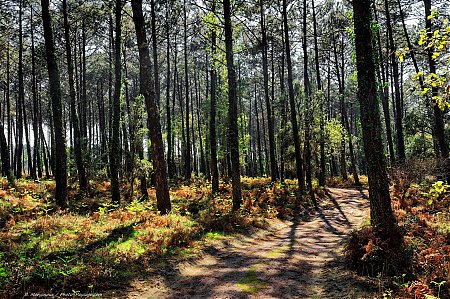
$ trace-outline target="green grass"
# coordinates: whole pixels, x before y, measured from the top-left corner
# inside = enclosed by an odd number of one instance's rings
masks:
[[[263,282],[259,279],[258,278],[257,272],[260,265],[254,265],[249,268],[249,269],[245,274],[243,278],[242,278],[238,281],[237,285],[239,289],[247,294],[255,294],[261,290],[267,287],[267,283]]]
[[[267,253],[266,256],[272,258],[277,258],[283,256],[288,249],[290,247],[286,246],[281,246],[283,247],[279,247],[272,250]]]

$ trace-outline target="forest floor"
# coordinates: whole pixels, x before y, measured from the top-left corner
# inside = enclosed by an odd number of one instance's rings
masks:
[[[326,189],[313,185],[319,206],[316,210],[306,197],[299,203],[295,195],[297,188],[296,181],[286,180],[284,184],[270,182],[270,178],[242,178],[243,205],[238,211],[232,212],[231,185],[223,182],[218,193],[212,195],[210,183],[200,178],[190,181],[171,184],[172,213],[160,215],[156,209],[154,188],[148,188],[149,200],[140,201],[137,192],[130,198],[126,183],[122,185],[122,202],[118,205],[111,205],[109,181],[103,180],[91,181],[89,192],[78,195],[77,183],[69,183],[70,208],[62,210],[53,201],[54,180],[18,180],[12,188],[4,178],[0,178],[0,298],[66,297],[121,298],[394,298],[450,298],[450,187],[435,179],[421,180],[419,184],[398,175],[393,177],[391,188],[392,207],[403,232],[409,265],[390,278],[373,270],[383,253],[383,242],[370,234],[368,193],[365,188],[354,188],[351,180],[345,181],[339,178],[329,178]],[[367,187],[367,177],[361,176],[362,185]],[[354,257],[363,267],[353,266]],[[356,235],[361,242],[353,242]],[[357,252],[352,260],[350,252]]]
[[[343,241],[351,230],[359,226],[368,218],[369,204],[366,190],[329,188],[320,203],[316,212],[304,217],[296,216],[290,221],[273,221],[269,228],[244,235],[235,236],[217,235],[216,240],[211,240],[204,244],[204,249],[193,259],[180,263],[168,260],[163,265],[159,264],[153,269],[151,277],[142,277],[132,282],[131,289],[119,294],[128,298],[280,298],[373,298],[373,294],[377,289],[372,280],[364,279],[345,269],[342,255]]]

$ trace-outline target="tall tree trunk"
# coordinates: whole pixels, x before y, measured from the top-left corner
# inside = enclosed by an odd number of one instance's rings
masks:
[[[448,143],[446,142],[443,115],[443,111],[439,108],[437,104],[433,104],[434,122],[434,128],[437,141],[441,158],[445,160],[445,165],[444,166],[447,177],[447,182],[450,183],[450,169],[449,152]],[[431,15],[431,0],[424,0],[425,11],[426,21],[426,29],[430,38],[433,33],[432,28],[431,20],[427,17]],[[430,73],[435,75],[436,71],[436,65],[434,60],[432,57],[433,51],[430,47],[427,51],[428,60]],[[438,96],[438,91],[437,87],[432,87],[432,96]]]
[[[87,181],[86,173],[83,161],[82,152],[82,145],[81,136],[78,117],[76,109],[76,97],[74,85],[74,76],[72,54],[70,42],[70,27],[68,17],[67,0],[63,0],[64,29],[65,42],[67,65],[68,69],[69,81],[70,111],[71,121],[73,129],[74,141],[74,146],[75,160],[77,168],[80,187],[81,190],[86,190],[88,186]]]
[[[46,50],[47,66],[49,78],[49,86],[52,105],[52,109],[55,140],[55,162],[58,167],[55,167],[55,172],[54,172],[56,184],[55,197],[57,204],[63,207],[67,205],[67,170],[66,147],[64,132],[65,130],[62,113],[62,101],[60,79],[59,71],[55,54],[55,48],[52,29],[51,18],[49,10],[49,0],[41,0],[45,45]]]
[[[166,162],[164,158],[164,147],[162,138],[159,111],[156,100],[155,86],[151,72],[150,56],[145,28],[145,22],[142,9],[142,0],[132,0],[133,17],[136,33],[139,52],[140,76],[140,92],[144,96],[146,108],[148,115],[148,122],[150,134],[152,151],[151,149],[153,163],[155,170],[155,179],[156,187],[157,207],[161,214],[166,214],[171,210],[171,206],[169,194],[169,187],[167,177],[167,173]]]
[[[334,45],[333,49],[335,61],[336,70],[336,74],[338,82],[339,94],[339,101],[341,113],[341,121],[343,130],[342,131],[342,136],[340,154],[341,165],[340,169],[342,178],[346,181],[348,179],[347,175],[346,154],[345,147],[346,149],[345,140],[345,127],[346,129],[345,120],[345,116],[346,112],[344,100],[344,73],[341,77],[341,73],[337,53],[337,41],[333,35],[333,45]],[[341,49],[343,56],[343,49]]]
[[[310,81],[308,71],[308,60],[307,37],[307,0],[303,0],[303,5],[303,44],[302,42],[304,65],[304,84],[306,99],[305,122],[305,142],[304,146],[305,150],[305,162],[306,184],[308,192],[314,204],[317,205],[314,194],[312,186],[312,174],[311,159],[312,161],[310,142],[311,136],[312,108],[311,101],[312,103],[312,93]]]
[[[228,110],[229,132],[228,130],[229,138],[229,143],[232,172],[232,188],[233,210],[238,210],[242,202],[241,193],[240,173],[239,156],[239,147],[238,124],[237,119],[238,115],[237,102],[237,93],[236,76],[234,66],[232,22],[231,19],[231,5],[230,0],[223,0],[224,21],[225,31],[225,36],[226,58],[228,74],[228,101],[229,105]]]
[[[271,177],[271,181],[274,182],[278,179],[278,168],[276,159],[276,155],[274,131],[274,123],[272,117],[272,113],[271,100],[269,96],[268,75],[268,49],[266,29],[264,9],[263,4],[263,0],[260,0],[260,23],[262,38],[261,44],[262,52],[263,71],[264,83],[264,91],[266,108],[267,112],[269,145],[270,169]]]
[[[3,174],[7,177],[9,185],[14,187],[15,181],[14,176],[11,169],[10,164],[10,160],[9,149],[5,134],[4,125],[3,127],[3,123],[0,119],[0,153],[2,165],[2,170]]]
[[[319,105],[320,123],[320,138],[319,142],[320,154],[320,166],[319,171],[318,182],[319,186],[325,186],[325,174],[326,170],[325,155],[325,121],[323,104],[324,100],[324,95],[320,94]],[[319,93],[323,92],[322,91],[322,87],[320,71],[319,58],[318,41],[317,24],[315,6],[314,0],[312,1],[313,21],[314,41],[315,63],[316,71],[317,89]]]
[[[379,89],[380,96],[382,100],[382,104],[385,123],[386,132],[386,136],[389,152],[391,164],[395,161],[395,157],[393,143],[392,139],[391,118],[389,108],[389,93],[388,86],[386,78],[387,74],[387,70],[385,70],[385,67],[382,50],[381,41],[380,31],[377,31],[376,35],[377,35],[378,56],[379,68],[377,68],[378,73],[380,73],[380,67],[381,69],[381,82],[384,87]],[[377,12],[375,6],[375,2],[373,2],[375,18],[375,21],[378,22]]]
[[[18,69],[19,91],[18,100],[16,108],[16,129],[17,133],[16,154],[16,178],[22,178],[23,164],[22,158],[23,152],[23,112],[22,108],[24,100],[24,86],[23,63],[23,27],[22,23],[23,5],[23,0],[19,0],[19,56]]]
[[[293,136],[295,150],[296,168],[296,174],[298,182],[299,194],[302,194],[304,190],[305,182],[303,174],[303,163],[301,155],[300,140],[298,130],[297,116],[293,83],[292,64],[291,59],[291,55],[289,35],[289,31],[287,15],[287,0],[283,0],[283,18],[284,30],[285,48],[287,65],[288,73],[288,87],[289,99],[291,114],[291,120]]]
[[[215,193],[219,191],[219,178],[217,156],[216,117],[216,105],[217,97],[216,99],[217,76],[217,72],[215,68],[216,54],[216,44],[217,34],[215,29],[211,29],[211,44],[212,58],[210,74],[211,79],[210,108],[209,138],[210,148],[210,158],[211,160],[210,164],[212,180],[212,192]],[[212,1],[212,6],[211,11],[215,16],[216,8],[216,1]]]
[[[255,105],[256,117],[257,129],[256,127],[257,132],[256,136],[257,140],[258,161],[258,170],[259,170],[258,174],[259,176],[263,176],[264,175],[264,171],[262,155],[261,144],[261,136],[260,127],[259,114],[256,112],[259,111],[258,104],[257,84],[255,81],[254,93],[255,95]]]
[[[82,20],[82,41],[81,45],[82,45],[81,57],[82,61],[81,61],[80,65],[82,80],[81,79],[82,87],[82,95],[80,103],[81,109],[80,108],[81,114],[80,130],[83,138],[83,142],[86,143],[87,141],[87,113],[86,109],[87,99],[87,82],[86,75],[87,71],[86,52],[86,22],[84,17]]]
[[[157,42],[156,21],[155,2],[156,1],[152,0],[150,1],[151,7],[151,22],[152,42],[152,46],[154,77],[155,90],[156,98],[156,102],[159,108],[160,102],[160,85],[159,74],[158,53]]]
[[[184,4],[183,8],[184,14],[184,60],[185,82],[185,108],[186,106],[185,115],[186,133],[185,162],[185,179],[190,181],[192,172],[191,165],[191,153],[190,130],[190,126],[189,95],[189,81],[188,64],[187,49],[188,45],[187,44],[187,23],[186,0],[184,0]]]
[[[13,142],[12,133],[11,103],[10,94],[10,50],[9,37],[8,35],[8,40],[6,54],[6,60],[7,58],[6,65],[6,102],[7,124],[7,138],[8,138],[7,142],[12,148],[12,140]],[[14,156],[13,152],[10,148],[8,153],[9,157],[11,171],[13,171],[15,167],[13,156]]]
[[[206,173],[205,152],[204,154],[203,141],[202,131],[201,129],[202,125],[200,117],[200,110],[201,106],[200,97],[200,88],[199,75],[196,71],[195,74],[195,83],[196,99],[197,125],[197,129],[199,142],[200,152],[200,158],[199,169],[200,173],[204,174]]]
[[[38,99],[37,90],[36,67],[36,58],[34,38],[33,8],[31,8],[30,22],[31,26],[31,46],[32,54],[31,52],[32,66],[32,86],[33,108],[33,133],[34,143],[33,148],[34,146],[33,157],[33,163],[35,166],[35,170],[32,174],[33,178],[42,178],[42,169],[41,164],[39,135],[38,122],[39,114]],[[36,174],[36,169],[37,171],[37,177]]]
[[[171,74],[170,61],[170,32],[169,15],[170,1],[167,1],[166,6],[167,4],[166,11],[166,31],[167,47],[166,51],[167,61],[167,76],[166,99],[166,120],[167,142],[167,154],[168,174],[168,178],[172,179],[174,176],[174,172],[172,158],[173,147],[172,138],[172,125],[170,103]]]
[[[27,118],[25,102],[23,102],[23,119],[24,123],[23,123],[25,130],[25,136],[27,152],[27,157],[28,171],[30,176],[32,176],[32,173],[35,172],[34,169],[33,161],[32,160],[31,147],[29,137],[28,123]]]
[[[111,188],[112,202],[116,203],[120,202],[119,170],[120,162],[120,149],[121,149],[119,136],[120,132],[120,107],[121,79],[121,22],[122,0],[115,0],[115,21],[116,25],[115,30],[114,54],[115,58],[115,73],[114,92],[112,110],[113,110],[112,117],[112,132],[110,144],[110,164]]]
[[[403,108],[401,104],[401,97],[399,83],[399,76],[398,63],[396,55],[396,46],[394,42],[390,13],[388,0],[384,0],[384,2],[386,13],[386,23],[390,48],[390,54],[391,62],[393,70],[394,88],[396,113],[395,118],[397,138],[397,158],[400,163],[404,162],[405,158],[405,149],[403,131],[402,121],[403,115]]]
[[[280,79],[280,89],[282,105],[281,112],[281,128],[282,132],[286,132],[286,125],[288,121],[287,116],[287,105],[286,101],[287,97],[285,87],[285,45],[284,36],[282,33],[282,48],[281,56]],[[286,143],[283,138],[279,138],[281,139],[280,154],[280,179],[284,184],[285,174],[285,163],[284,159],[286,152]]]
[[[394,233],[393,229],[397,229],[396,220],[392,212],[389,191],[387,181],[388,180],[384,153],[380,150],[383,146],[381,135],[381,125],[378,100],[377,95],[377,85],[375,77],[375,68],[372,43],[370,0],[353,0],[355,36],[356,56],[357,65],[358,91],[357,96],[360,104],[365,156],[367,163],[369,182],[370,205],[371,223],[380,234],[381,237],[388,238]]]

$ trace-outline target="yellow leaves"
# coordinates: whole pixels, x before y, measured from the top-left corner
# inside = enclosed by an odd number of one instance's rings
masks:
[[[409,48],[405,48],[397,50],[395,54],[396,54],[396,55],[399,59],[400,62],[403,62],[405,57],[409,52]]]
[[[437,29],[433,32],[433,37],[436,38],[436,39],[440,37],[440,31],[441,30]]]
[[[432,56],[432,59],[435,60],[440,56],[440,52],[434,52]]]

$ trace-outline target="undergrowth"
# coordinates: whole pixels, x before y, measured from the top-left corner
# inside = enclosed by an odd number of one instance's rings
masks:
[[[419,299],[436,298],[450,298],[450,187],[435,177],[427,175],[426,166],[431,164],[415,162],[413,165],[391,170],[391,191],[392,207],[403,235],[405,245],[399,250],[394,250],[385,247],[382,241],[376,235],[370,225],[365,225],[352,232],[346,246],[348,264],[360,274],[377,277],[380,282],[380,298],[415,298]]]
[[[71,186],[69,191],[70,209],[60,210],[52,200],[54,181],[41,181],[19,180],[15,188],[7,188],[7,182],[1,178],[0,203],[0,263],[0,296],[16,297],[28,292],[101,292],[127,285],[134,278],[145,272],[158,258],[174,256],[192,258],[192,251],[203,239],[238,231],[245,231],[253,227],[265,227],[270,219],[290,217],[294,215],[296,183],[288,180],[283,184],[271,184],[268,178],[242,178],[243,200],[242,209],[232,213],[231,185],[222,185],[219,194],[211,194],[209,183],[201,180],[193,180],[190,185],[173,185],[170,191],[174,210],[168,215],[159,215],[156,209],[154,189],[148,188],[149,200],[141,202],[137,200],[129,202],[123,200],[121,205],[114,206],[109,202],[109,182],[91,182],[91,191],[83,195],[75,193],[76,186]]]

